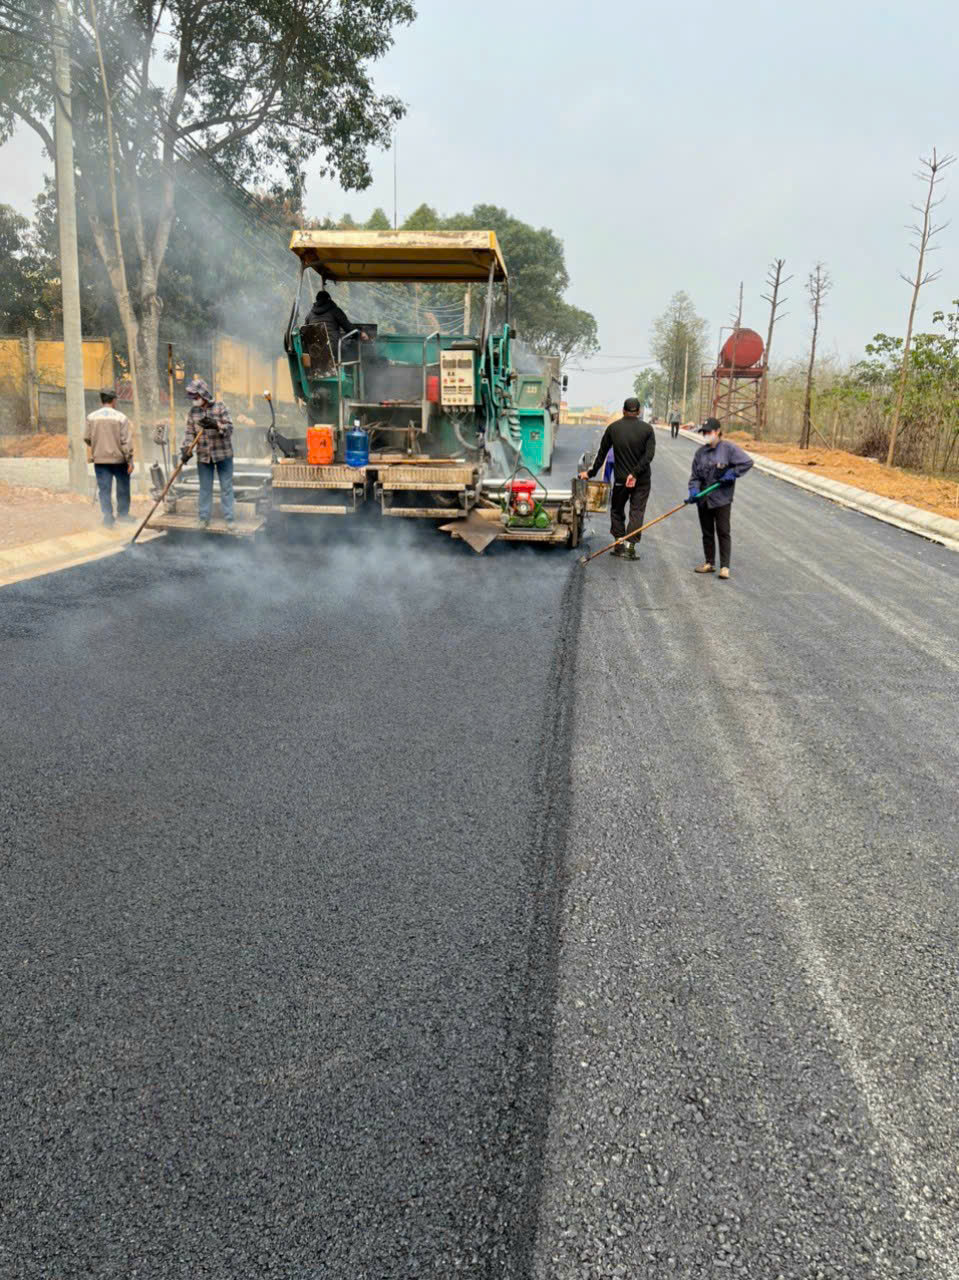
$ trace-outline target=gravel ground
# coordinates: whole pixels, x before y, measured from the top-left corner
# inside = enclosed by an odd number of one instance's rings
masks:
[[[212,1277],[509,1277],[529,1274],[545,1122],[557,885],[565,817],[568,663],[578,615],[573,554],[495,547],[481,557],[439,535],[390,521],[338,548],[159,545],[3,591],[0,630],[2,902],[0,906],[0,1202],[0,1276],[13,1278]]]
[[[587,569],[575,675],[572,817],[568,843],[545,1182],[534,1270],[536,1279],[714,1275],[726,1271],[757,1279],[959,1277],[959,1115],[955,1103],[959,1056],[959,896],[956,709],[959,684],[959,557],[755,473],[740,484],[734,512],[733,577],[727,583],[689,573],[701,557],[694,514],[681,512],[647,537],[639,566],[599,560]],[[651,514],[684,493],[692,445],[659,437]]]

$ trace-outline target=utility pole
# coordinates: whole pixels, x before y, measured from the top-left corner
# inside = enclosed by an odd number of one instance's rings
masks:
[[[393,230],[397,231],[397,145],[396,132],[394,129],[393,140],[393,185],[394,203],[393,216]]]
[[[55,89],[55,166],[59,236],[65,368],[65,390],[69,461],[69,483],[73,490],[85,493],[87,486],[87,465],[83,437],[85,426],[85,405],[76,214],[70,59],[72,19],[66,0],[56,0],[53,40]]]
[[[689,352],[689,345],[688,340],[685,347],[684,370],[682,404],[682,421],[685,425],[686,419],[688,380]]]
[[[471,331],[471,285],[467,285],[464,300],[464,334],[468,336]]]

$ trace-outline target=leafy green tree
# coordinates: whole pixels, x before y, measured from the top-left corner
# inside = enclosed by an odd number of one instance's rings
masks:
[[[705,356],[708,327],[706,320],[697,314],[692,300],[686,292],[681,290],[674,294],[667,308],[654,321],[651,334],[651,351],[659,363],[661,377],[655,387],[654,412],[664,417],[681,396],[687,349],[689,354],[689,371],[695,377]]]
[[[655,412],[656,406],[665,401],[667,394],[666,378],[661,370],[647,368],[634,377],[633,392],[643,406],[650,406],[651,412]]]
[[[116,136],[115,156],[126,268],[117,254],[111,225],[103,89],[85,5],[75,0],[73,118],[79,196],[95,245],[108,277],[130,350],[136,352],[145,432],[158,408],[157,345],[166,282],[164,274],[184,174],[216,169],[225,193],[280,171],[291,188],[301,191],[304,163],[320,154],[324,176],[336,176],[344,187],[360,189],[369,184],[368,147],[386,144],[402,111],[399,101],[375,92],[369,67],[391,47],[394,27],[414,19],[411,0],[352,0],[346,5],[305,6],[282,0],[99,0],[98,17]],[[53,157],[49,42],[54,0],[31,0],[31,4],[10,7],[0,39],[0,140],[5,140],[21,120],[33,127]],[[205,242],[234,231],[213,197],[207,220]],[[175,70],[170,89],[159,88],[147,79],[153,57],[164,57]]]
[[[22,334],[40,318],[42,299],[42,267],[30,237],[30,222],[8,205],[0,204],[0,334]]]
[[[392,225],[385,212],[381,207],[377,207],[364,226],[368,230],[392,230]]]

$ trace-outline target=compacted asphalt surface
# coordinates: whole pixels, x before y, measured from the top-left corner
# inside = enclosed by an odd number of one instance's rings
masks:
[[[483,556],[398,520],[308,544],[153,543],[139,551],[0,591],[0,979],[0,1277],[387,1279],[426,1276],[553,1280],[735,1273],[761,1280],[959,1278],[957,682],[959,678],[959,556],[753,472],[737,486],[731,581],[691,575],[700,553],[694,512],[680,512],[645,538],[639,565],[601,559],[581,570],[575,553],[494,546]],[[682,497],[693,445],[659,432],[650,515]],[[557,484],[590,435],[565,431]]]
[[[546,1278],[743,1275],[756,1279],[959,1277],[959,805],[959,556],[754,471],[736,485],[730,581],[690,572],[703,559],[695,513],[684,510],[649,533],[636,566],[601,558],[587,568],[576,660],[571,817],[566,852],[549,1136],[535,1276]],[[693,444],[659,431],[651,515],[684,497]]]

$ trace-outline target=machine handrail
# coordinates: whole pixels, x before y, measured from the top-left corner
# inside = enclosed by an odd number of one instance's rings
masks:
[[[427,363],[428,345],[435,337],[439,348],[439,339],[442,332],[438,330],[423,339],[422,374],[421,428],[421,432],[425,434],[428,429],[427,371],[433,364],[440,365],[441,361]]]
[[[345,403],[343,383],[343,372],[344,364],[342,358],[342,352],[343,342],[360,333],[359,328],[355,327],[349,333],[340,335],[338,341],[337,358],[338,404],[339,425],[341,436],[345,429]],[[346,366],[361,365],[361,357],[358,350],[357,360],[348,362]]]

